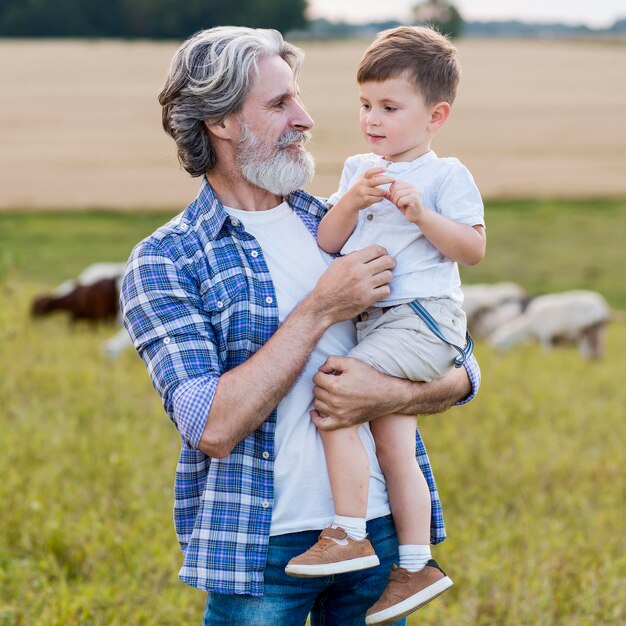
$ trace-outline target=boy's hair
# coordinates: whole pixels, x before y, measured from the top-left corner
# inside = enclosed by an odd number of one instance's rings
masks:
[[[357,80],[359,84],[367,82],[379,82],[403,76],[415,85],[422,95],[426,104],[430,105],[444,101],[451,105],[455,98],[461,72],[456,49],[445,36],[428,27],[411,27],[404,26],[380,32],[364,54],[357,71]]]

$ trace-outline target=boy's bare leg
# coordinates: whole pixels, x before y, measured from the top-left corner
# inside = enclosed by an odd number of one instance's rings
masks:
[[[391,508],[400,545],[430,545],[430,526],[431,504],[429,488],[415,457],[415,443],[416,417],[404,415],[386,415],[369,422],[376,444],[377,457],[385,477]]]
[[[332,489],[335,514],[341,516],[366,519],[370,467],[366,452],[358,432],[358,426],[332,431],[320,432],[324,446],[330,483]]]
[[[385,477],[399,544],[400,568],[392,567],[386,590],[376,604],[367,611],[365,624],[386,624],[412,612],[446,591],[453,583],[431,558],[430,549],[430,533],[431,499],[427,483],[415,457],[415,436],[416,416],[388,415],[373,420],[370,425],[376,442],[377,456]]]
[[[326,576],[369,568],[379,565],[379,560],[366,534],[366,518],[370,468],[365,448],[360,438],[357,426],[333,431],[320,432],[324,445],[327,467],[333,495],[335,514],[332,524],[321,533],[317,543],[304,553],[290,560],[285,570],[288,575],[299,577]]]

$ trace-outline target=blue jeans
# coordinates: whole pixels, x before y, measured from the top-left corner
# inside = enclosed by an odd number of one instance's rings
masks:
[[[356,572],[317,578],[296,578],[285,575],[284,568],[289,560],[305,551],[318,540],[319,531],[307,531],[270,537],[267,562],[264,574],[265,590],[263,597],[209,593],[203,618],[203,626],[303,626],[310,613],[312,626],[363,626],[365,622],[365,613],[378,599],[386,585],[392,563],[398,562],[398,548],[396,532],[390,515],[367,522],[367,532],[381,563],[376,567]],[[403,626],[407,621],[403,619],[396,623]]]

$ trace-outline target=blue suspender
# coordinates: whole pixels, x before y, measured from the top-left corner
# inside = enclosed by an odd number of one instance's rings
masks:
[[[468,331],[466,334],[467,343],[464,349],[448,341],[440,329],[437,323],[419,301],[415,300],[407,304],[414,310],[416,314],[420,316],[434,334],[440,339],[455,349],[459,354],[455,359],[454,364],[456,368],[460,368],[473,352],[474,346],[474,342]]]

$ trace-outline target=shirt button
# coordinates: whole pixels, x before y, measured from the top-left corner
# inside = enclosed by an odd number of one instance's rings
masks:
[[[368,213],[366,218],[368,221],[372,221],[374,219],[374,215],[370,213],[369,215]]]
[[[182,231],[186,231],[188,227],[188,224],[184,222],[183,221],[180,225],[180,227]]]
[[[268,459],[270,455],[268,451],[264,451],[262,454],[262,456],[264,459]]]
[[[233,227],[234,226],[239,226],[240,222],[237,218],[232,217],[231,216],[230,221]]]
[[[253,258],[257,258],[258,256],[258,252],[257,250],[253,250],[251,251],[251,255]]]
[[[171,340],[169,337],[165,337],[163,340],[163,343],[167,345],[168,344],[172,341]]]
[[[273,302],[273,298],[271,296],[267,296],[265,300],[267,304],[272,304]]]
[[[262,507],[265,509],[269,508],[270,505],[268,501],[263,501],[262,503]]]
[[[218,309],[222,309],[223,307],[224,306],[222,301],[218,301],[217,304]]]

